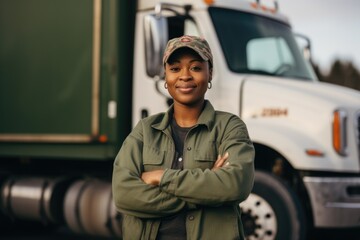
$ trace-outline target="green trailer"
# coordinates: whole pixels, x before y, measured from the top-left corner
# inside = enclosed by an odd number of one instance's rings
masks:
[[[28,1],[14,0],[10,1],[2,0],[0,4],[0,110],[0,156],[19,157],[73,158],[85,160],[95,159],[107,161],[114,158],[122,141],[131,129],[131,104],[132,70],[135,10],[135,3],[131,1],[106,1],[80,0],[50,1],[44,0]]]
[[[92,0],[32,0],[28,1],[16,0],[0,0],[0,161],[1,207],[0,220],[2,224],[11,222],[15,225],[34,221],[49,225],[67,225],[75,232],[106,236],[121,235],[120,226],[121,217],[116,211],[111,199],[111,174],[113,161],[124,139],[131,129],[133,47],[136,1]]]

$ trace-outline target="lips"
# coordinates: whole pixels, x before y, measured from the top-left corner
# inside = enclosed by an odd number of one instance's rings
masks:
[[[176,89],[181,92],[184,93],[188,93],[192,91],[196,88],[196,85],[188,84],[186,85],[182,85],[176,86]]]

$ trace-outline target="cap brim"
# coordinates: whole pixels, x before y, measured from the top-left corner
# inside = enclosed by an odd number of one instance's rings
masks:
[[[183,46],[179,46],[175,48],[171,51],[169,53],[164,60],[163,64],[167,63],[168,60],[173,53],[179,49],[184,48],[188,48],[192,50],[198,54],[204,61],[209,61],[209,58],[204,55],[201,51],[199,51],[195,48],[191,46],[185,45],[181,45]]]

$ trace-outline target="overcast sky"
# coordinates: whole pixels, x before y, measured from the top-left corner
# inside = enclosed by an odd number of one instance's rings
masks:
[[[360,71],[360,0],[278,0],[279,6],[279,10],[288,17],[294,31],[306,35],[311,39],[312,45],[312,51],[314,62],[318,64],[323,71],[327,71],[335,59],[339,58],[348,61],[352,61]]]

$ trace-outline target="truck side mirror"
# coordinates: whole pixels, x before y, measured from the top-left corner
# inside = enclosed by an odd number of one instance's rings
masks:
[[[147,15],[144,19],[145,48],[146,68],[147,74],[151,77],[159,76],[159,77],[163,76],[164,68],[163,70],[162,59],[163,55],[168,39],[167,17],[165,17],[154,15]]]
[[[308,37],[301,34],[294,34],[295,36],[300,49],[301,50],[302,50],[303,55],[305,59],[311,62],[311,42],[309,38]]]

